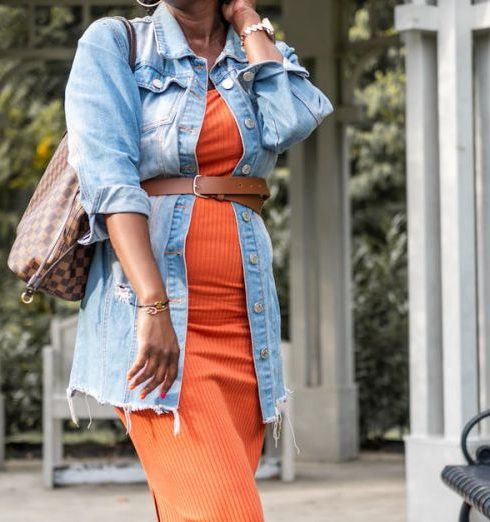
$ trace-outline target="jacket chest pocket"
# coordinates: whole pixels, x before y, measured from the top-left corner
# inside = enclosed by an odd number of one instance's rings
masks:
[[[142,65],[135,70],[135,78],[140,91],[142,114],[141,133],[143,134],[159,126],[172,123],[177,113],[182,98],[188,89],[191,80],[190,75],[172,75],[164,74],[152,67],[147,65]]]

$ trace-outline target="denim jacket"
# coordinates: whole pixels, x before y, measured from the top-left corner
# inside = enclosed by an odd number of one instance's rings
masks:
[[[184,246],[195,198],[194,194],[149,196],[140,186],[140,181],[160,175],[191,177],[197,175],[196,146],[205,110],[208,71],[205,59],[192,51],[178,22],[163,1],[151,16],[132,18],[137,36],[136,68],[133,74],[128,64],[128,44],[125,27],[120,20],[106,16],[91,23],[79,40],[66,87],[65,108],[70,163],[77,171],[80,187],[80,201],[89,218],[90,230],[78,243],[95,244],[85,295],[80,304],[73,362],[66,392],[73,422],[78,425],[72,398],[75,392],[91,395],[100,403],[123,407],[130,424],[130,411],[151,408],[159,414],[173,412],[175,436],[180,430],[179,403],[185,358],[187,311],[187,285]],[[238,35],[230,24],[224,48],[208,74],[235,117],[243,142],[243,154],[231,175],[267,177],[274,167],[279,154],[307,137],[333,109],[331,102],[308,78],[310,73],[299,63],[295,50],[283,41],[275,42],[283,57],[282,63],[272,60],[249,64]],[[136,321],[137,299],[109,240],[103,213],[136,212],[147,215],[152,248],[170,300],[170,315],[181,350],[177,376],[164,399],[159,396],[158,387],[141,400],[138,387],[130,391],[126,375],[137,355]],[[236,220],[243,263],[247,308],[263,423],[274,423],[274,437],[277,444],[281,415],[279,407],[292,392],[284,383],[279,302],[272,268],[273,254],[271,239],[261,216],[242,204],[231,202]]]

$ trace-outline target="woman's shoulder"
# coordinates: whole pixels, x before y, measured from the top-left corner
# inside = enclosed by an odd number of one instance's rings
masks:
[[[129,50],[129,45],[126,27],[122,21],[116,17],[106,16],[93,20],[85,29],[78,41],[102,48],[106,50],[119,53],[125,57]],[[149,15],[144,17],[136,17],[129,20],[135,29],[136,34],[138,39],[149,30],[152,22]]]
[[[111,17],[103,17],[94,20],[86,27],[78,41],[79,43],[86,44],[95,48],[101,48],[106,51],[121,54],[128,46],[127,42],[126,29],[121,21]]]
[[[103,51],[120,56],[123,61],[127,61],[129,50],[129,44],[127,31],[123,21],[115,17],[107,17],[98,18],[89,24],[78,41],[93,47],[93,52],[99,53]],[[153,21],[152,17],[147,15],[143,17],[138,17],[127,19],[134,27],[136,39],[136,66],[137,68],[142,64],[150,65],[159,70],[163,68],[161,56],[158,55],[154,31]]]

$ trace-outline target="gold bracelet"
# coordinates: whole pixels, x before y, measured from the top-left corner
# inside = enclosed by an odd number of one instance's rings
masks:
[[[142,308],[146,308],[145,312],[149,314],[154,315],[159,312],[161,312],[168,309],[170,300],[168,299],[164,301],[162,300],[158,300],[153,303],[149,304],[135,305],[138,307]]]

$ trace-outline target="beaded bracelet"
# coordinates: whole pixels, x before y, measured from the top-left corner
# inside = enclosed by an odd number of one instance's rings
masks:
[[[148,304],[134,305],[137,307],[142,308],[146,308],[145,312],[149,314],[154,315],[159,312],[161,312],[168,309],[169,304],[170,300],[168,298],[166,301],[160,300],[155,301],[154,303]]]
[[[272,42],[275,43],[276,41],[275,35],[275,31],[270,21],[267,17],[263,17],[261,22],[249,25],[241,32],[240,36],[241,48],[244,52],[244,41],[246,37],[256,31],[260,30],[264,31]]]

